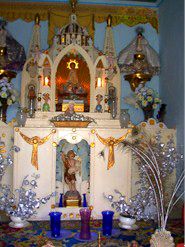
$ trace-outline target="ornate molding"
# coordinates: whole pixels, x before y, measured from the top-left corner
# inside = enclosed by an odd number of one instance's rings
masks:
[[[94,21],[99,23],[104,22],[107,20],[108,15],[112,14],[112,26],[115,26],[119,24],[124,24],[130,26],[134,26],[138,24],[143,24],[150,23],[152,27],[158,31],[158,16],[157,9],[153,8],[137,7],[133,6],[129,7],[125,6],[117,7],[119,6],[91,5],[82,5],[77,6],[77,12],[79,23],[81,24],[83,23],[89,30],[89,32],[92,36],[94,32]],[[71,12],[71,8],[69,4],[59,3],[16,3],[11,2],[7,3],[1,3],[0,16],[9,21],[14,21],[20,18],[28,22],[33,21],[35,17],[35,14],[39,14],[42,21],[49,20],[49,31],[48,38],[50,44],[54,33],[54,27],[56,26],[61,27],[68,23],[68,19]]]

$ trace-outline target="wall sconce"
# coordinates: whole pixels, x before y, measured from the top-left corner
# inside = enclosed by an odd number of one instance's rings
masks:
[[[44,86],[49,86],[50,88],[50,77],[49,76],[45,76],[44,79],[43,87]]]
[[[98,88],[102,87],[102,78],[101,77],[97,77],[96,84],[96,88]]]

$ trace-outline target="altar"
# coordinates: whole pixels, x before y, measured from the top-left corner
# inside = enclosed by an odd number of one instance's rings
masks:
[[[32,49],[23,69],[21,89],[21,106],[28,108],[28,118],[24,127],[16,127],[14,131],[14,144],[20,147],[20,152],[16,153],[14,161],[13,185],[14,189],[19,188],[24,177],[35,173],[40,175],[36,192],[38,197],[42,197],[56,191],[56,197],[51,198],[48,203],[38,210],[37,215],[32,216],[31,220],[44,220],[49,218],[48,214],[50,210],[62,211],[63,219],[79,219],[79,208],[85,205],[92,208],[92,217],[101,218],[101,211],[112,207],[104,197],[116,189],[122,192],[128,199],[131,195],[131,153],[117,148],[118,144],[131,133],[131,129],[120,129],[120,72],[117,63],[110,17],[108,18],[103,52],[94,47],[92,39],[85,28],[79,25],[76,14],[72,12],[67,25],[60,28],[54,37],[52,46],[47,50],[42,52],[38,49],[40,45],[33,36],[30,42]],[[38,28],[39,20],[35,19],[35,28]],[[87,123],[85,128],[82,124]]]
[[[72,12],[69,19],[69,24],[59,29],[53,38],[53,43],[49,49],[41,52],[39,40],[33,36],[30,42],[30,54],[23,68],[21,90],[21,106],[26,108],[28,112],[28,117],[24,127],[14,127],[14,144],[20,148],[20,152],[14,154],[13,189],[18,189],[26,175],[30,177],[34,174],[39,174],[38,186],[35,190],[38,197],[44,197],[56,191],[56,196],[51,198],[47,203],[37,210],[37,214],[32,216],[30,220],[48,220],[50,211],[62,211],[62,220],[79,219],[79,208],[89,206],[92,210],[92,217],[96,219],[102,218],[101,211],[111,209],[111,205],[105,197],[111,194],[116,190],[125,196],[126,201],[137,192],[135,184],[138,177],[138,171],[131,152],[127,149],[120,148],[119,144],[131,136],[133,125],[129,121],[126,128],[121,128],[120,121],[121,82],[120,69],[117,62],[110,15],[107,19],[107,24],[105,32],[104,48],[102,52],[93,45],[93,41],[85,28],[79,25],[76,14]],[[167,129],[163,123],[159,123],[152,119],[140,124],[138,128],[144,128],[148,134],[155,134],[160,130],[164,135],[165,140],[171,133],[175,140],[175,131]],[[35,19],[35,28],[39,31],[39,19]],[[119,212],[115,212],[115,217],[119,216]],[[173,182],[176,177],[173,173]]]

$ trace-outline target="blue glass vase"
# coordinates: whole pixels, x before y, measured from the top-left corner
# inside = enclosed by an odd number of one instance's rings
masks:
[[[60,229],[61,229],[60,225],[60,221],[62,213],[60,212],[51,212],[49,213],[50,219],[50,225],[51,231],[51,235],[56,238],[60,236]]]
[[[63,193],[60,193],[59,206],[59,207],[63,207]]]
[[[111,236],[112,232],[113,218],[114,212],[112,211],[102,211],[103,220],[102,221],[102,227],[103,235],[106,236]]]
[[[83,207],[87,207],[88,206],[87,203],[86,194],[83,194],[83,201],[82,205]]]

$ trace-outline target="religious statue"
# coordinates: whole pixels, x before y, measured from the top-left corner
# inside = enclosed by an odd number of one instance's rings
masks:
[[[75,113],[74,106],[74,101],[70,101],[68,107],[65,112],[65,115],[70,117]]]
[[[73,95],[78,94],[83,94],[85,91],[82,86],[78,79],[77,71],[75,67],[75,63],[72,62],[70,65],[70,70],[67,78],[67,82],[65,86],[64,84],[64,92],[66,93],[75,94]]]
[[[71,63],[70,68],[71,68],[67,79],[68,82],[71,82],[73,87],[77,87],[78,83],[78,79],[77,72],[75,68],[75,63]]]
[[[67,153],[67,155],[63,153],[61,155],[62,160],[65,168],[64,177],[64,179],[69,188],[70,191],[76,191],[76,172],[78,172],[80,171],[79,164],[80,166],[80,162],[77,160],[75,158],[76,155],[73,150],[69,150]]]
[[[28,87],[28,101],[29,115],[30,117],[34,117],[35,107],[35,101],[36,97],[35,86],[32,84],[31,83]]]
[[[49,93],[44,93],[43,96],[44,101],[45,101],[42,108],[43,111],[48,112],[50,111],[50,106],[48,102],[49,102],[50,98],[50,97]]]

